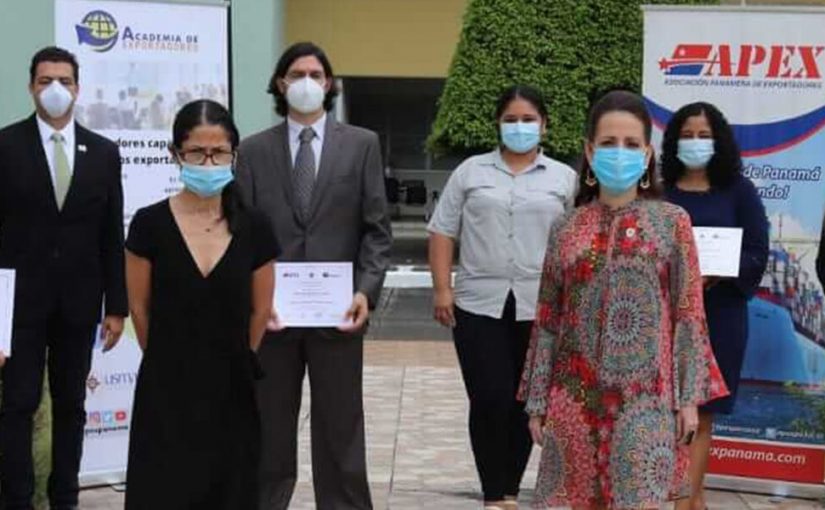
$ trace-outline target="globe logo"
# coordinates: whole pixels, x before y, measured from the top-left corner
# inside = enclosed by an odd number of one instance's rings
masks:
[[[101,52],[109,51],[116,43],[119,35],[117,23],[112,15],[102,10],[97,10],[88,13],[83,19],[81,23],[76,26],[79,45],[85,44],[91,47],[94,51]]]

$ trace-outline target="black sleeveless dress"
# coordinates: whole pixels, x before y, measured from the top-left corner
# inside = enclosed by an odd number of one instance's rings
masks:
[[[194,261],[171,212],[169,200],[138,210],[131,224],[126,245],[130,252],[152,262],[151,295],[148,343],[140,368],[135,394],[127,475],[126,510],[234,509],[243,510],[257,508],[257,491],[259,444],[259,418],[254,394],[257,360],[248,346],[252,272],[277,257],[278,248],[272,229],[263,215],[253,210],[241,211],[229,247],[210,274],[203,276]]]

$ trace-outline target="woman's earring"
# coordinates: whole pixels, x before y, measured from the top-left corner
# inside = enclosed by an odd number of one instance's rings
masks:
[[[641,189],[645,190],[649,189],[651,185],[650,178],[649,174],[646,171],[644,178],[640,181],[639,185]]]
[[[597,183],[597,181],[594,176],[592,172],[592,170],[588,169],[587,174],[585,181],[585,184],[590,187],[594,187]]]

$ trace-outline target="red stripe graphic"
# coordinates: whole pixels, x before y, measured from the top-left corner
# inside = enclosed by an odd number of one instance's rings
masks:
[[[709,472],[721,475],[729,475],[804,483],[820,484],[825,483],[825,450],[801,446],[776,445],[714,438],[712,443],[709,466]]]

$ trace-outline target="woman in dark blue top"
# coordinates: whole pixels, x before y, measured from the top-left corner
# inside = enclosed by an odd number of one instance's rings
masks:
[[[686,105],[674,114],[664,133],[661,163],[667,198],[688,211],[694,226],[743,228],[743,236],[739,275],[735,278],[704,277],[704,300],[712,347],[731,395],[700,408],[700,425],[691,448],[691,499],[679,502],[678,509],[702,510],[706,508],[702,486],[707,466],[711,438],[713,413],[730,414],[735,401],[748,334],[747,302],[759,284],[766,266],[769,248],[768,223],[764,207],[752,182],[742,175],[742,161],[731,127],[716,106],[702,102]]]

